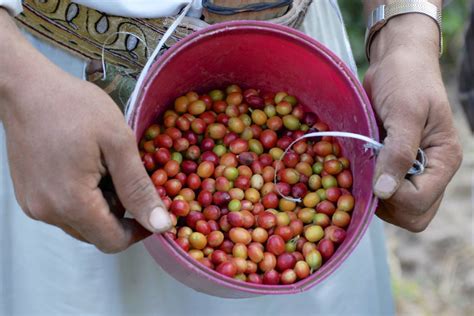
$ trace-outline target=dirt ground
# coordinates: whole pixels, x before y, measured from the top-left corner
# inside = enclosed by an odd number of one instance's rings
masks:
[[[434,220],[423,233],[414,234],[386,224],[387,243],[393,288],[398,315],[474,315],[474,134],[471,134],[457,97],[456,78],[452,77],[447,83],[448,93],[453,110],[454,118],[460,134],[464,152],[464,159],[461,167],[448,187],[444,200]]]

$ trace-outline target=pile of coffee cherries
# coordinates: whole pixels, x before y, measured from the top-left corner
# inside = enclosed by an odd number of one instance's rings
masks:
[[[171,214],[175,227],[165,234],[198,262],[226,276],[250,283],[271,285],[290,284],[306,278],[328,261],[345,238],[354,205],[354,198],[351,193],[352,179],[349,160],[341,155],[341,147],[333,137],[311,138],[298,140],[284,156],[284,152],[292,142],[308,132],[328,130],[328,126],[301,105],[296,97],[283,92],[272,93],[249,89],[243,91],[238,85],[232,85],[223,90],[213,90],[202,96],[193,91],[176,98],[173,109],[165,112],[158,123],[148,127],[139,145],[142,159],[158,192]]]

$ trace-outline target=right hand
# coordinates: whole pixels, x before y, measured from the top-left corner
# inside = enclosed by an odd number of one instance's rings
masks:
[[[0,81],[0,117],[5,125],[9,163],[17,200],[24,212],[32,218],[57,226],[75,238],[91,243],[105,253],[119,252],[153,232],[163,232],[171,228],[171,219],[146,172],[139,156],[135,137],[115,103],[102,90],[91,84],[72,77],[49,62],[23,39],[13,46],[13,58],[5,63],[6,56],[0,57],[0,71],[3,77]],[[107,173],[111,176],[119,199],[135,219],[123,218],[123,213],[117,216],[108,204],[99,186],[100,181]]]
[[[443,82],[439,65],[438,26],[428,17],[412,14],[408,14],[390,20],[375,38],[371,51],[371,64],[365,78],[364,85],[387,134],[384,140],[385,147],[378,154],[373,192],[381,199],[376,214],[383,220],[413,232],[420,232],[427,228],[437,212],[448,184],[459,167],[462,159],[462,150],[452,118],[451,110]],[[415,160],[419,146],[424,150],[427,160],[427,165],[422,175],[406,177],[407,172]]]

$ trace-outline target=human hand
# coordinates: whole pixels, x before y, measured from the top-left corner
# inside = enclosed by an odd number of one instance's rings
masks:
[[[15,58],[8,63],[0,59],[0,71],[4,80],[0,80],[0,115],[5,127],[10,168],[18,202],[27,215],[35,219],[57,226],[75,238],[92,243],[103,252],[110,253],[122,251],[132,244],[146,237],[152,232],[162,232],[171,228],[171,220],[143,166],[139,156],[135,138],[116,105],[103,91],[91,84],[72,77],[49,62],[23,40],[13,46]],[[123,218],[123,212],[117,215],[108,204],[99,186],[101,179],[110,174],[120,201],[135,219]]]
[[[374,193],[381,199],[377,214],[383,220],[414,232],[420,232],[426,228],[437,212],[447,185],[460,165],[462,158],[462,152],[457,133],[454,127],[450,108],[440,72],[438,57],[438,30],[436,25],[430,18],[417,14],[411,14],[391,19],[375,38],[371,48],[371,64],[365,78],[364,85],[378,116],[381,120],[387,135],[384,141],[385,146],[379,153],[374,180]],[[407,172],[415,159],[419,147],[425,151],[427,158],[427,167],[423,175],[406,177]]]

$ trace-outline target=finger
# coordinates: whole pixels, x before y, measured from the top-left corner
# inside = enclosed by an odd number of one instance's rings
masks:
[[[38,220],[30,211],[28,208],[22,208],[22,209],[26,216],[30,218],[30,219],[37,220]]]
[[[143,227],[152,232],[164,232],[168,230],[172,227],[171,219],[163,203],[159,197],[140,159],[136,143],[134,138],[128,127],[125,127],[127,132],[119,131],[126,135],[122,137],[112,137],[103,146],[104,157],[118,195],[121,201],[125,207]]]
[[[124,218],[120,219],[115,216],[110,210],[109,206],[102,195],[100,189],[95,189],[88,198],[83,200],[84,203],[77,203],[77,208],[75,212],[68,212],[69,216],[67,224],[81,235],[85,239],[96,246],[100,250],[106,253],[116,253],[124,250],[133,244],[147,237],[151,234],[137,222],[133,219]]]
[[[392,224],[406,229],[412,232],[420,232],[424,230],[435,216],[440,205],[443,197],[441,194],[431,207],[427,209],[424,213],[416,215],[405,212],[403,212],[403,209],[393,208],[391,203],[387,203],[387,201],[383,201],[379,206],[376,212],[377,216],[384,221]]]
[[[413,176],[408,179],[404,179],[398,190],[390,199],[383,201],[377,215],[387,221],[406,228],[412,227],[411,231],[418,231],[423,230],[435,214],[441,202],[446,187],[459,167],[462,158],[461,147],[457,141],[450,137],[451,141],[442,142],[424,150],[427,156],[428,164],[423,174],[418,176]]]
[[[67,234],[78,240],[86,243],[90,243],[89,241],[84,238],[81,234],[74,229],[68,225],[64,224],[60,225],[57,226],[64,231]]]
[[[462,157],[457,142],[453,140],[451,143],[440,146],[426,148],[425,152],[427,159],[427,165],[422,175],[418,176],[413,176],[403,182],[403,184],[395,195],[396,200],[401,201],[406,200],[410,202],[408,209],[418,210],[422,210],[427,208],[441,195],[459,167]]]
[[[416,158],[417,151],[419,147],[423,129],[425,123],[422,119],[423,115],[412,114],[407,116],[404,111],[392,106],[392,110],[387,114],[384,120],[384,127],[388,135],[384,140],[384,146],[380,151],[377,160],[374,184],[374,193],[381,199],[388,199],[396,192]],[[417,107],[415,103],[411,108]]]

